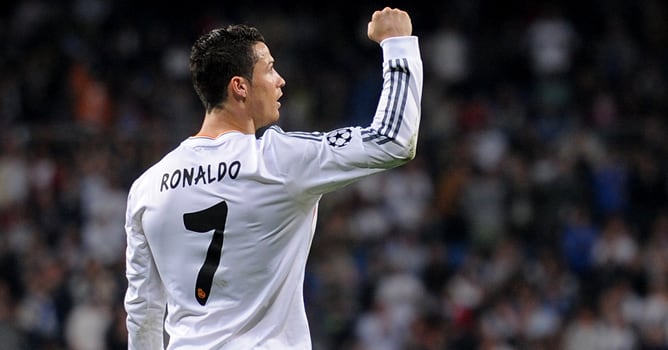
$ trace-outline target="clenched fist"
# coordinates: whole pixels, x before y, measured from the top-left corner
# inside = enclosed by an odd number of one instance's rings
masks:
[[[371,20],[368,24],[368,38],[378,43],[387,38],[399,36],[407,36],[412,34],[412,24],[409,15],[403,10],[386,7],[383,10],[374,12],[372,16]]]

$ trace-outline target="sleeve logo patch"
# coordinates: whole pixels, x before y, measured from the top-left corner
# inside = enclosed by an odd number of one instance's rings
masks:
[[[342,147],[346,145],[351,141],[352,137],[352,130],[349,128],[343,128],[332,131],[325,136],[330,146],[338,148]]]

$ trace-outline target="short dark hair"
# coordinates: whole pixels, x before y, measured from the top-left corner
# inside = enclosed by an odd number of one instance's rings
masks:
[[[190,68],[194,89],[208,112],[226,100],[227,96],[227,85],[234,76],[241,76],[251,80],[254,66],[257,61],[253,48],[257,42],[264,42],[264,38],[258,29],[247,25],[238,24],[220,28],[214,29],[198,38],[192,47],[190,57]]]

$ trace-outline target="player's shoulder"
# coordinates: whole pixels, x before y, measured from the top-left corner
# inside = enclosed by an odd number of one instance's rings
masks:
[[[307,131],[286,131],[277,125],[273,125],[268,127],[260,134],[259,139],[266,138],[284,138],[296,140],[318,141],[322,141],[324,137],[324,132],[314,131],[309,132]]]
[[[263,135],[268,135],[266,139],[276,142],[275,139],[281,139],[286,143],[293,146],[300,146],[316,145],[319,147],[330,147],[336,149],[342,149],[350,143],[356,135],[360,137],[360,133],[353,130],[361,128],[349,126],[337,128],[326,132],[316,131],[307,132],[303,131],[286,131],[278,126],[271,126],[266,129]]]
[[[297,153],[306,149],[316,147],[321,143],[324,137],[324,133],[316,132],[288,131],[283,130],[281,127],[275,125],[266,128],[257,138],[261,148],[265,151],[272,149],[278,151],[288,150],[292,152]]]

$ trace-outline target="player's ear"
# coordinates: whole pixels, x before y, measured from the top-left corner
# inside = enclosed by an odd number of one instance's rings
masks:
[[[236,97],[234,98],[239,98],[243,99],[247,97],[249,84],[248,80],[240,76],[234,76],[230,81],[228,88],[230,95]]]

